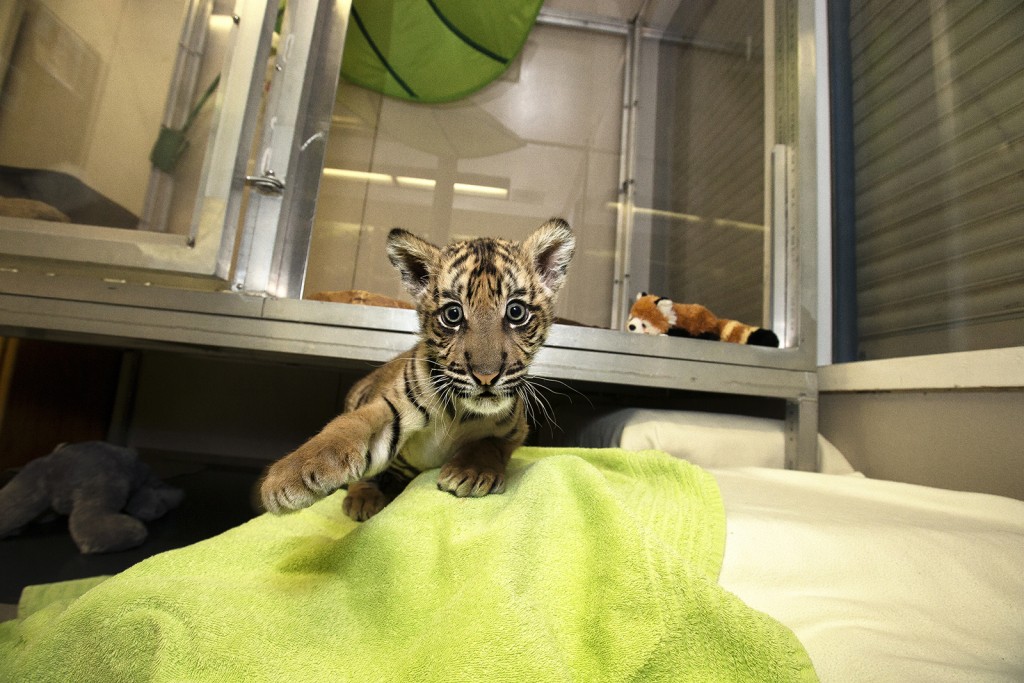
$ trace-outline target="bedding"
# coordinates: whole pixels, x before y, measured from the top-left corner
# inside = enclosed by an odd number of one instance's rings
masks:
[[[848,476],[753,467],[702,470],[652,452],[523,449],[517,453],[509,491],[465,505],[434,489],[430,471],[374,520],[358,528],[344,517],[334,496],[295,516],[263,516],[220,537],[149,560],[114,578],[25,589],[20,620],[0,625],[0,680],[69,680],[67,672],[37,667],[37,678],[3,676],[31,661],[70,667],[84,651],[92,660],[73,677],[99,666],[98,679],[113,680],[110,667],[151,666],[147,680],[171,680],[157,668],[182,657],[187,680],[202,680],[203,667],[220,667],[218,680],[261,680],[262,666],[241,656],[275,660],[282,650],[302,675],[287,677],[275,662],[281,680],[330,679],[329,673],[344,668],[333,680],[346,680],[356,666],[375,667],[366,678],[379,681],[417,655],[446,663],[420,678],[501,680],[513,656],[553,663],[541,676],[512,676],[508,680],[571,680],[581,666],[604,667],[596,676],[576,675],[575,680],[627,680],[624,661],[641,652],[652,653],[647,662],[669,664],[690,616],[699,638],[725,627],[731,639],[746,637],[752,619],[775,663],[797,680],[915,682],[971,681],[1009,683],[1024,678],[1024,501]],[[411,626],[405,615],[395,619],[393,609],[411,604],[402,591],[436,580],[436,571],[458,569],[467,556],[484,548],[489,564],[483,572],[466,572],[416,610],[424,640],[411,652],[395,650],[373,657],[347,639],[358,610],[348,602],[363,584],[330,585],[329,579],[352,570],[356,556],[373,557],[360,581],[381,577],[356,628],[373,630],[366,638],[388,638]],[[452,650],[471,649],[481,640],[502,645],[461,668],[449,664]],[[226,600],[237,599],[243,623],[193,619],[193,611],[208,608],[223,616]],[[760,670],[707,676],[707,680],[785,680]],[[686,608],[717,603],[728,609],[713,621]],[[139,650],[127,663],[115,637],[131,637]],[[475,630],[451,619],[467,608],[477,617]],[[612,640],[613,625],[639,628]],[[758,644],[752,666],[763,668],[765,653]],[[701,680],[675,670],[664,680]],[[283,590],[291,601],[282,608],[275,595]],[[631,680],[660,680],[644,672]],[[722,593],[710,590],[716,573]],[[83,639],[75,649],[62,639]]]
[[[717,485],[706,471],[658,452],[519,449],[509,467],[505,494],[461,500],[436,489],[436,472],[426,472],[380,514],[359,526],[342,515],[339,492],[307,509],[284,516],[265,515],[211,540],[153,557],[106,581],[80,583],[81,597],[64,585],[25,590],[19,620],[0,625],[0,673],[5,680],[366,681],[814,681],[814,669],[792,631],[765,614],[749,608],[715,581],[722,562],[725,518]]]
[[[780,420],[694,411],[654,409],[623,408],[587,421],[574,437],[574,442],[584,447],[596,448],[615,447],[630,450],[659,450],[702,467],[752,467],[785,468],[785,446],[784,425]],[[831,474],[851,474],[855,470],[835,446],[819,434],[818,441],[821,466],[820,471]]]
[[[720,585],[791,628],[808,650],[821,681],[1024,681],[1024,502],[1000,497],[867,479],[858,473],[832,444],[819,435],[822,474],[788,471],[784,469],[784,425],[776,420],[698,412],[628,408],[593,419],[579,430],[578,440],[586,446],[661,450],[710,469],[721,489],[727,516],[726,550]]]
[[[1024,502],[1001,497],[846,476],[755,468],[713,470],[724,499],[728,532],[720,583],[751,606],[773,616],[793,630],[808,651],[822,682],[1024,682]]]

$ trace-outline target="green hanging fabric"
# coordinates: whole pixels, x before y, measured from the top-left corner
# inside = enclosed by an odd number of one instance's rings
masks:
[[[348,81],[380,93],[416,102],[432,103],[453,101],[469,95],[493,81],[507,69],[521,49],[535,21],[543,0],[353,0],[340,74]]]
[[[187,134],[201,110],[218,87],[220,80],[220,75],[218,74],[193,108],[181,128],[175,129],[162,125],[156,141],[150,153],[150,160],[153,166],[166,173],[173,173],[178,161],[187,149],[189,145]]]

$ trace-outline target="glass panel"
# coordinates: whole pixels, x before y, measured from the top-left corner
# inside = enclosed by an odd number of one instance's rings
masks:
[[[566,288],[559,295],[557,315],[605,328],[610,323],[619,173],[625,45],[624,37],[539,24],[535,27],[518,59],[504,76],[469,98],[448,105],[419,105],[393,100],[342,82],[335,107],[319,196],[304,295],[357,288],[397,298],[406,296],[385,255],[385,238],[391,227],[400,226],[436,243],[477,236],[498,236],[520,240],[553,215],[568,219],[580,240]]]
[[[620,325],[635,294],[642,289],[684,302],[702,303],[719,316],[762,326],[766,321],[765,224],[765,78],[763,6],[741,0],[661,3],[654,14],[663,25],[643,32],[637,63],[631,62],[626,35],[538,23],[518,61],[502,79],[457,104],[429,106],[400,102],[342,83],[335,107],[312,239],[303,296],[356,288],[403,299],[404,294],[383,253],[388,229],[402,226],[437,242],[480,234],[520,238],[553,214],[566,217],[580,236],[580,248],[558,314],[594,326]],[[623,130],[623,97],[626,72],[636,70],[635,129]],[[620,182],[633,179],[634,199],[631,220],[620,219]],[[617,258],[626,259],[621,283],[616,281]],[[617,231],[629,242],[617,245]],[[612,310],[616,300],[627,310]]]
[[[203,104],[202,96],[216,80],[232,28],[232,3],[221,0],[164,0],[142,3],[119,0],[64,2],[56,0],[5,0],[0,8],[0,214],[106,227],[165,231],[189,235],[214,106],[212,97]],[[153,157],[165,171],[155,170],[150,156],[159,137],[165,145]],[[186,123],[193,108],[197,111],[191,124]],[[161,135],[161,124],[166,124],[171,132]]]
[[[744,0],[719,0],[703,2],[681,2],[663,33],[645,36],[641,48],[639,74],[640,109],[637,134],[638,159],[631,286],[630,301],[640,289],[682,302],[704,304],[718,316],[762,326],[765,320],[765,107],[764,18],[762,5]]]
[[[850,26],[856,252],[856,269],[858,357],[872,359],[1024,345],[1024,129],[1024,39],[1024,4],[1017,2],[964,3],[936,0],[927,3],[871,2],[851,2]]]

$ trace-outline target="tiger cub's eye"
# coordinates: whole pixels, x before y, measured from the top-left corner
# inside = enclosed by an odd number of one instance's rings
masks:
[[[521,324],[527,321],[529,317],[529,312],[525,305],[519,301],[514,300],[509,302],[506,308],[506,319],[514,325]]]
[[[464,313],[462,307],[456,303],[449,303],[441,309],[440,315],[440,319],[443,324],[449,327],[455,327],[462,323],[464,319]]]

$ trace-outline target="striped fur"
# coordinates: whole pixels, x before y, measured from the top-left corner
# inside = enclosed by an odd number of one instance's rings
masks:
[[[359,522],[375,514],[421,471],[440,466],[438,487],[459,497],[503,492],[505,466],[512,451],[527,439],[525,379],[531,360],[545,340],[552,321],[552,307],[574,251],[575,240],[565,220],[551,219],[522,243],[484,237],[440,248],[397,228],[388,237],[388,255],[415,301],[420,323],[418,344],[353,385],[345,401],[344,412],[300,448],[271,465],[260,487],[265,508],[274,513],[305,507],[341,487],[349,486],[343,510]]]
[[[718,318],[707,308],[698,304],[685,304],[675,303],[669,299],[641,292],[637,297],[630,311],[626,325],[627,331],[651,335],[666,335],[772,347],[779,347],[779,341],[775,333],[768,329],[749,325],[738,321]]]

